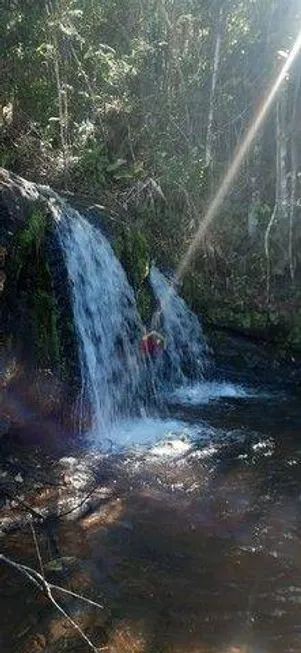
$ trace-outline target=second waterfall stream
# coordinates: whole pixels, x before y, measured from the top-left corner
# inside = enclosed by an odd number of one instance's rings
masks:
[[[93,226],[88,220],[57,197],[51,204],[57,225],[58,235],[70,281],[74,322],[78,340],[82,384],[81,409],[83,416],[88,405],[91,415],[91,433],[101,441],[109,437],[120,421],[143,413],[148,405],[146,373],[151,374],[151,370],[145,368],[141,356],[139,345],[144,329],[136,305],[134,292],[121,265],[108,241],[97,227]],[[199,322],[181,298],[173,291],[170,301],[165,304],[163,300],[169,288],[169,281],[154,267],[151,273],[151,284],[158,303],[162,306],[161,325],[167,337],[165,380],[171,384],[183,384],[187,381],[190,368],[193,377],[200,376],[206,354],[206,346]]]

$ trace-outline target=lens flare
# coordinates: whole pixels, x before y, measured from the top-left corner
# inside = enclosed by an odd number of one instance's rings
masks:
[[[300,51],[301,47],[301,30],[292,49],[287,58],[276,80],[272,85],[262,105],[250,126],[244,139],[238,148],[233,161],[221,182],[220,186],[200,224],[194,238],[179,265],[176,272],[177,278],[181,280],[190,266],[195,256],[208,227],[215,217],[225,199],[230,188],[241,167],[242,163],[252,144],[274,101],[278,91],[293,63]]]

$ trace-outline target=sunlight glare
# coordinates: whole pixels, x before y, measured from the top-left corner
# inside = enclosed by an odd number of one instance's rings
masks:
[[[242,163],[252,144],[274,101],[278,91],[293,63],[300,51],[301,47],[301,29],[292,49],[287,57],[281,70],[276,80],[273,84],[258,113],[251,124],[244,139],[238,148],[236,155],[231,165],[228,169],[215,196],[210,204],[204,217],[201,221],[197,231],[186,253],[182,259],[177,269],[176,278],[181,281],[190,266],[195,256],[208,227],[215,217],[225,199],[230,188],[241,167]]]

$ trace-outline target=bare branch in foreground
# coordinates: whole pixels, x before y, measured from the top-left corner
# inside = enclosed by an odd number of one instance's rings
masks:
[[[45,580],[45,575],[43,563],[41,554],[35,530],[34,525],[32,520],[30,520],[30,526],[34,543],[35,544],[36,552],[40,568],[41,575]]]
[[[93,652],[94,653],[99,653],[102,651],[107,650],[108,647],[96,648],[91,641],[85,634],[80,627],[60,605],[53,597],[52,590],[54,590],[62,592],[72,596],[99,608],[103,609],[103,606],[85,597],[48,582],[43,576],[43,575],[32,568],[14,561],[3,554],[0,553],[0,561],[12,567],[27,577],[39,590],[44,592],[50,601],[54,606],[72,626]],[[39,550],[38,544],[37,549]]]

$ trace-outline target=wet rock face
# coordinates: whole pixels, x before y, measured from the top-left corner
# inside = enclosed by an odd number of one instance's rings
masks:
[[[7,249],[1,245],[0,250],[0,295],[1,295],[4,289],[5,282],[6,280],[5,263],[7,255]]]
[[[65,412],[62,403],[73,402],[78,389],[80,375],[70,299],[69,280],[60,249],[46,195],[38,186],[0,168],[0,292],[1,302],[0,325],[1,339],[0,366],[1,388],[5,395],[1,398],[0,411],[5,421],[4,430],[7,418],[13,426],[25,425],[22,412],[39,414],[43,417],[56,416]]]
[[[9,320],[10,288],[9,270],[14,248],[14,243],[16,235],[25,226],[33,206],[38,201],[38,194],[34,185],[29,183],[4,169],[0,167],[0,222],[1,226],[0,233],[0,295],[2,300],[0,317],[1,329],[5,337],[6,331],[5,324]]]
[[[25,180],[0,167],[0,210],[1,220],[0,245],[5,247],[10,244],[11,239],[18,229],[24,227],[34,203],[41,201],[37,188],[34,184]]]
[[[10,422],[9,418],[3,415],[1,415],[0,418],[0,439],[8,434],[9,430]]]
[[[56,300],[56,304],[59,308],[58,321],[58,326],[60,334],[61,346],[61,355],[65,370],[68,385],[72,386],[79,389],[81,384],[80,365],[78,355],[77,341],[73,319],[71,300],[70,283],[67,271],[56,232],[48,232],[45,238],[45,251],[49,268],[51,272],[53,294]]]

